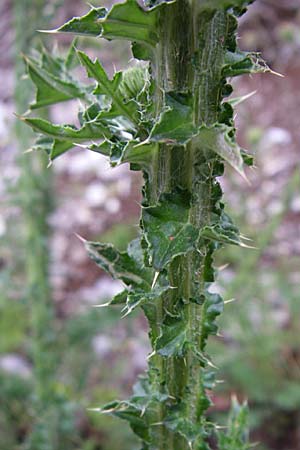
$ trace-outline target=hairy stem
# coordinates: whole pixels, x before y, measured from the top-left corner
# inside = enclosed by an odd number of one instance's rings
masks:
[[[223,44],[226,32],[226,12],[199,12],[196,2],[191,3],[185,0],[180,0],[174,4],[168,14],[161,17],[161,38],[153,71],[157,77],[157,103],[161,108],[163,92],[174,91],[185,93],[193,91],[194,97],[193,109],[195,125],[212,125],[217,119],[221,97],[221,70],[224,53]],[[204,289],[203,262],[207,250],[205,246],[201,250],[202,256],[197,252],[178,257],[172,263],[168,272],[170,284],[174,289],[163,297],[158,308],[157,324],[161,322],[167,312],[176,315],[180,302],[184,311],[183,316],[187,323],[187,327],[192,350],[188,350],[184,357],[172,357],[166,360],[161,357],[156,356],[161,386],[166,386],[171,397],[176,399],[177,405],[185,402],[186,416],[192,423],[201,425],[204,408],[202,404],[203,392],[202,367],[195,355],[194,349],[201,351],[201,313],[202,305],[191,301],[196,284],[198,288],[197,296],[201,298],[201,293]],[[161,192],[171,192],[179,188],[187,189],[193,195],[189,221],[198,228],[209,224],[212,207],[212,197],[211,192],[215,177],[212,156],[198,143],[192,143],[184,147],[161,144],[155,162],[156,181],[152,186],[150,202],[156,202]],[[166,450],[166,441],[168,450],[189,450],[190,444],[179,435],[169,431],[162,426],[160,438],[155,447],[160,450]],[[162,404],[160,412],[160,423],[165,419],[168,412]]]

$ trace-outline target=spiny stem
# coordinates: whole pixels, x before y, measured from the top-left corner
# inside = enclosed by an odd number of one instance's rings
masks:
[[[71,147],[75,132],[78,139],[88,141],[109,135],[109,140],[88,147],[109,157],[113,165],[130,162],[132,170],[142,170],[145,180],[141,226],[141,238],[130,243],[127,252],[120,252],[111,245],[92,242],[84,242],[91,256],[101,268],[123,281],[125,289],[112,300],[110,304],[124,304],[123,311],[130,312],[138,306],[142,307],[149,321],[151,343],[154,350],[149,357],[149,371],[147,376],[141,378],[129,402],[123,401],[107,405],[101,410],[128,420],[134,431],[143,440],[143,450],[210,450],[206,440],[211,428],[204,415],[210,404],[207,392],[213,385],[214,374],[207,369],[211,364],[205,353],[207,337],[217,332],[216,320],[223,307],[223,300],[218,294],[210,293],[209,288],[214,279],[213,252],[225,243],[243,245],[238,231],[225,211],[221,201],[222,193],[217,177],[223,174],[223,161],[229,162],[239,173],[243,174],[243,154],[234,139],[233,112],[231,105],[221,100],[231,93],[231,87],[226,84],[226,77],[267,70],[254,55],[237,50],[235,32],[237,24],[236,17],[249,2],[241,0],[179,0],[172,2],[161,0],[147,0],[155,8],[143,9],[133,0],[128,1],[114,5],[110,11],[94,8],[85,17],[73,19],[59,29],[68,32],[85,33],[114,39],[123,38],[132,41],[134,57],[151,62],[151,81],[145,93],[144,75],[149,75],[147,66],[136,72],[123,105],[118,83],[124,74],[110,81],[101,65],[91,62],[87,56],[81,54],[84,65],[92,66],[93,74],[100,84],[109,84],[105,94],[112,102],[109,110],[95,96],[86,113],[79,115],[84,127],[75,131],[68,126],[58,126],[35,119],[26,119],[27,124],[53,138],[49,150],[52,159]],[[126,104],[138,121],[135,134],[124,119],[129,115]],[[52,88],[56,98],[65,99],[64,88],[56,79]],[[243,439],[234,437],[236,444],[232,450],[240,450]],[[76,97],[81,88],[73,84],[71,95]],[[35,81],[41,94],[44,87]],[[92,128],[89,114],[95,115]]]
[[[159,79],[157,89],[160,93],[164,91],[194,92],[194,120],[196,125],[203,123],[210,125],[216,121],[221,97],[220,88],[224,35],[226,31],[226,13],[198,14],[196,4],[181,0],[175,3],[169,14],[161,16],[161,41],[155,68]],[[190,190],[194,199],[190,214],[190,222],[199,228],[209,224],[211,209],[211,186],[214,181],[212,166],[207,177],[207,170],[202,174],[200,169],[209,164],[209,155],[206,161],[205,150],[191,142],[186,148],[162,144],[155,163],[156,181],[152,186],[151,201],[156,200],[162,192],[169,192],[179,187]],[[202,306],[191,302],[195,273],[200,290],[204,289],[203,273],[198,255],[189,255],[176,258],[170,266],[168,273],[170,284],[177,287],[162,298],[158,307],[159,313],[159,322],[163,321],[164,309],[175,313],[179,302],[184,299],[186,312],[184,316],[187,323],[189,338],[192,347],[200,350],[201,322],[201,310]],[[179,401],[187,400],[187,416],[192,423],[201,423],[202,410],[199,406],[200,398],[203,393],[201,387],[201,366],[195,355],[193,350],[188,350],[184,358],[172,357],[165,361],[158,357],[161,384],[166,385],[169,393]],[[168,450],[189,450],[189,443],[180,436],[169,432],[162,427],[160,441],[156,442],[156,449],[165,450],[166,436],[168,436]],[[159,415],[162,422],[166,413],[162,404]]]

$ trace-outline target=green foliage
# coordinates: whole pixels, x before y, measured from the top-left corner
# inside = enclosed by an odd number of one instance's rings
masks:
[[[232,400],[232,407],[228,422],[227,431],[226,433],[220,433],[219,442],[219,450],[249,450],[249,443],[247,430],[248,418],[248,409],[246,404],[240,405],[235,397]]]
[[[43,48],[41,55],[37,55],[37,58],[24,56],[24,58],[29,76],[37,87],[36,94],[36,101],[29,106],[31,110],[76,98],[84,98],[88,93],[85,86],[80,86],[80,84],[75,84],[69,74],[68,59],[54,58]]]
[[[160,271],[168,266],[174,258],[182,254],[185,254],[194,248],[199,235],[199,230],[189,223],[188,219],[190,204],[190,193],[186,191],[178,191],[171,194],[162,194],[157,205],[153,206],[144,207],[142,214],[142,226],[144,230],[144,239],[148,246],[148,251],[147,255],[149,259],[148,263],[156,270]]]
[[[93,8],[83,17],[74,19],[54,31],[132,41],[133,56],[150,63],[141,62],[127,71],[117,73],[110,79],[99,61],[94,61],[81,51],[76,52],[80,62],[95,83],[83,88],[70,73],[58,83],[56,70],[63,74],[66,66],[60,60],[52,59],[51,68],[36,58],[28,58],[28,72],[37,88],[37,100],[32,109],[42,105],[50,84],[50,98],[62,101],[77,97],[84,103],[78,115],[80,128],[68,124],[56,125],[39,118],[25,117],[24,121],[36,131],[48,137],[39,139],[36,148],[44,148],[52,160],[77,143],[108,157],[112,166],[128,162],[132,170],[142,170],[145,179],[140,237],[129,244],[127,251],[119,251],[113,245],[84,241],[91,258],[104,270],[124,283],[125,290],[109,303],[122,304],[126,315],[141,305],[148,320],[153,351],[149,358],[149,374],[141,378],[129,400],[110,402],[99,410],[128,421],[143,443],[143,450],[209,450],[208,439],[215,427],[206,420],[205,412],[210,405],[209,391],[214,387],[213,365],[205,351],[208,337],[217,333],[217,318],[223,310],[223,301],[220,295],[212,292],[211,285],[214,281],[213,252],[225,244],[245,246],[236,227],[224,210],[221,188],[216,178],[222,175],[226,161],[244,177],[243,162],[251,164],[251,158],[236,145],[232,105],[224,100],[232,90],[227,83],[227,77],[269,70],[256,55],[239,51],[236,42],[237,19],[249,2],[240,0],[190,3],[179,0],[175,2],[151,2],[152,8],[144,9],[134,0],[114,5],[108,12],[105,8]],[[227,434],[220,436],[220,449],[249,449],[243,433],[246,423],[246,408],[235,405]],[[184,40],[179,30],[184,30]]]
[[[22,347],[24,334],[26,330],[26,324],[27,314],[26,307],[23,302],[10,301],[8,305],[7,299],[0,298],[0,326],[2,337],[0,341],[0,353],[11,352],[16,350]],[[14,325],[12,328],[12,323]]]

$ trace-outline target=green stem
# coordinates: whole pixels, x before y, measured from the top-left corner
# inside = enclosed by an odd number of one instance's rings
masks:
[[[199,11],[196,2],[191,3],[185,0],[179,0],[169,8],[168,14],[161,17],[161,38],[153,71],[157,80],[156,102],[159,114],[163,101],[163,91],[192,92],[194,100],[194,117],[195,125],[211,125],[217,121],[221,97],[222,80],[221,71],[224,54],[223,43],[226,35],[227,17],[225,11],[208,13]],[[185,403],[187,419],[192,423],[201,426],[203,413],[207,406],[203,404],[204,389],[203,384],[203,370],[199,361],[195,356],[194,349],[201,350],[201,315],[202,305],[190,301],[196,285],[200,291],[196,293],[199,298],[204,291],[203,263],[207,249],[205,245],[200,250],[203,256],[199,257],[198,251],[185,256],[177,257],[172,263],[168,272],[170,285],[176,288],[162,298],[158,307],[157,324],[161,323],[165,315],[165,310],[175,314],[181,301],[184,305],[184,312],[183,316],[186,321],[191,347],[183,358],[175,357],[166,359],[156,356],[157,368],[160,374],[160,386],[166,386],[171,397],[176,399],[177,404]],[[162,192],[170,192],[179,187],[190,191],[192,195],[192,205],[190,211],[190,222],[198,228],[209,224],[213,202],[211,192],[215,181],[213,157],[198,144],[192,143],[184,147],[161,144],[155,163],[156,180],[152,185],[150,201],[154,203]],[[163,427],[154,448],[161,450],[187,450],[191,448],[187,440]],[[170,412],[166,406],[161,405],[159,419],[161,423]]]

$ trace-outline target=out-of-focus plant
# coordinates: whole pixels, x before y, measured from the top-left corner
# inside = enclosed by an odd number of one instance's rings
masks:
[[[300,370],[299,345],[299,309],[297,281],[292,279],[299,266],[299,257],[291,258],[279,256],[269,262],[264,256],[276,232],[290,208],[291,201],[299,183],[299,170],[295,169],[280,197],[281,208],[260,231],[256,239],[258,249],[245,259],[236,252],[228,252],[220,263],[226,262],[237,272],[234,278],[227,279],[225,270],[220,282],[228,297],[234,297],[238,300],[228,307],[231,311],[229,316],[222,316],[222,327],[226,332],[223,340],[216,340],[210,344],[211,351],[216,354],[216,363],[221,369],[224,377],[230,380],[229,386],[234,385],[239,392],[247,396],[252,406],[253,425],[258,426],[266,423],[268,427],[268,440],[276,439],[276,435],[285,435],[288,426],[291,434],[293,426],[291,421],[283,422],[281,418],[289,414],[298,416],[300,400],[300,390],[298,381]],[[219,387],[219,395],[224,395],[225,386]]]
[[[60,356],[57,344],[57,334],[54,305],[51,298],[51,291],[49,283],[49,251],[48,247],[49,231],[47,220],[51,209],[51,172],[46,170],[47,162],[41,153],[35,159],[23,153],[33,144],[33,133],[19,121],[16,124],[16,135],[20,152],[18,159],[20,171],[17,200],[22,212],[22,231],[24,235],[23,245],[25,280],[26,290],[24,297],[30,312],[28,316],[31,335],[29,355],[32,362],[33,378],[33,387],[29,413],[31,417],[30,423],[31,429],[27,434],[24,446],[25,450],[55,450],[60,447],[67,449],[76,441],[76,431],[72,409],[57,388],[56,374],[58,367]],[[32,93],[32,84],[25,76],[25,68],[21,56],[29,48],[37,45],[35,30],[48,21],[55,11],[55,2],[45,12],[45,2],[38,0],[14,1],[16,69],[15,103],[17,112],[24,112],[27,108]],[[47,111],[43,110],[43,115],[47,118]]]
[[[237,17],[245,12],[248,1],[236,0],[192,1],[178,0],[174,2],[152,1],[144,9],[134,0],[114,5],[108,12],[105,8],[92,8],[85,16],[73,19],[55,31],[110,39],[131,40],[133,56],[141,62],[123,72],[116,72],[111,80],[98,60],[93,61],[83,52],[72,49],[66,59],[52,57],[47,53],[26,58],[28,71],[37,88],[36,99],[30,109],[78,98],[83,106],[79,113],[79,128],[69,124],[56,125],[41,118],[23,117],[23,121],[42,135],[33,148],[46,150],[51,161],[77,144],[107,156],[113,166],[128,162],[132,170],[143,171],[144,181],[140,238],[133,240],[126,251],[121,252],[111,245],[84,241],[89,254],[99,266],[124,283],[124,290],[111,301],[112,305],[122,305],[125,316],[138,307],[142,308],[149,322],[149,335],[153,351],[149,356],[149,371],[138,382],[129,401],[113,401],[99,410],[127,420],[142,441],[143,449],[206,450],[210,448],[208,440],[211,435],[219,436],[219,449],[240,450],[250,448],[245,427],[246,408],[235,405],[228,432],[224,434],[205,417],[211,402],[208,392],[215,386],[215,371],[206,347],[208,336],[217,333],[217,318],[223,310],[223,298],[212,290],[216,271],[213,265],[214,252],[226,244],[247,247],[237,228],[225,211],[218,177],[222,176],[225,161],[244,177],[243,161],[251,165],[251,157],[243,152],[236,143],[233,116],[234,100],[224,100],[233,91],[226,79],[246,73],[263,72],[269,70],[256,54],[239,51],[236,41]],[[75,81],[70,72],[77,58],[95,83],[88,85]]]

